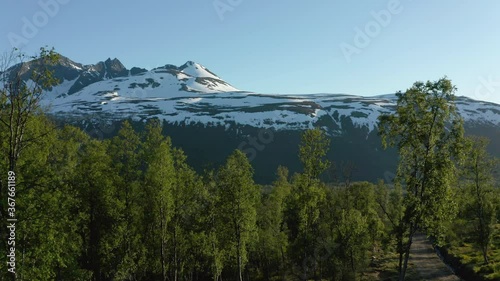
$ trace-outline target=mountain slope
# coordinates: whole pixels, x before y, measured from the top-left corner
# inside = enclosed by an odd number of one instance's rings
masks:
[[[46,92],[43,102],[49,113],[56,118],[93,130],[102,128],[102,123],[113,124],[113,129],[105,131],[103,135],[115,133],[122,119],[136,120],[138,127],[146,119],[156,117],[164,120],[168,135],[172,136],[173,142],[185,149],[195,167],[201,169],[210,162],[219,162],[237,147],[256,159],[252,163],[265,182],[271,182],[278,164],[290,166],[292,171],[300,169],[296,153],[301,129],[320,127],[332,137],[332,160],[339,162],[353,162],[358,168],[353,178],[367,180],[375,180],[395,171],[395,153],[382,151],[376,129],[377,119],[381,114],[393,112],[396,104],[395,94],[366,97],[340,94],[286,95],[266,95],[239,90],[200,64],[190,61],[178,67],[170,64],[150,70],[136,67],[128,69],[117,59],[110,59],[91,65],[82,65],[62,56],[53,69],[60,83]],[[493,141],[489,150],[500,157],[500,105],[471,99],[466,97],[458,97],[456,102],[460,113],[464,119],[467,132],[490,137]],[[29,77],[30,63],[10,68],[10,73],[22,70],[24,77]],[[266,143],[261,140],[271,131],[273,139]],[[260,145],[251,140],[260,139]]]
[[[233,124],[281,130],[285,129],[303,129],[319,126],[334,135],[342,133],[342,119],[349,118],[355,127],[364,128],[369,132],[375,129],[378,115],[393,111],[396,100],[395,95],[386,95],[367,97],[337,94],[293,95],[269,95],[240,91],[200,64],[190,61],[179,67],[170,64],[150,70],[135,67],[129,70],[117,59],[108,59],[92,65],[82,65],[62,56],[58,64],[54,66],[55,77],[59,79],[60,84],[47,91],[43,103],[51,113],[69,116],[82,116],[98,114],[110,115],[117,120],[125,118],[143,119],[157,117],[173,124],[189,124],[198,123],[207,126],[227,126]],[[457,103],[460,113],[466,122],[496,126],[500,126],[500,105],[459,97]],[[22,70],[25,77],[29,76],[31,61],[22,66],[18,65],[13,67],[11,72]]]

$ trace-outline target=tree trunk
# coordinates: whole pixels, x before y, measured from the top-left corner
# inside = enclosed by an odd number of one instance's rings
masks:
[[[353,252],[351,248],[350,253],[350,257],[351,269],[354,274],[355,274],[355,268],[354,261]]]
[[[237,245],[237,249],[238,267],[238,275],[239,281],[243,281],[242,276],[242,265],[241,248],[240,250],[241,244],[240,237],[238,237]]]
[[[404,281],[406,273],[409,257],[409,246],[408,248],[404,254],[404,262],[402,270],[399,277],[399,281]]]
[[[174,226],[173,240],[174,252],[174,281],[177,281],[178,279],[178,268],[177,251],[178,251],[177,246],[176,231],[176,227]]]
[[[402,271],[403,257],[403,253],[402,250],[399,254],[399,260],[398,269],[398,273],[401,277]]]
[[[487,254],[488,249],[487,246],[485,247],[483,247],[483,251],[482,251],[484,262],[485,264],[489,264],[489,260]]]
[[[308,257],[307,252],[308,241],[307,240],[309,225],[307,218],[306,219],[306,224],[304,238],[304,246],[303,244],[304,250],[303,248],[304,254],[304,261],[307,262]],[[303,280],[307,280],[308,276],[308,267],[306,263],[305,266],[304,267]]]
[[[282,261],[282,265],[280,267],[280,271],[282,271],[282,281],[285,281],[286,279],[285,267],[286,263],[284,251],[282,246],[281,248],[281,253]]]
[[[218,281],[219,276],[217,265],[217,261],[215,256],[217,252],[215,242],[212,241],[212,246],[214,257],[214,262],[213,277],[213,281]]]
[[[164,241],[164,227],[163,229],[164,224],[163,219],[164,219],[163,212],[163,208],[160,208],[160,226],[161,232],[160,239],[161,245],[160,257],[162,272],[162,280],[165,281],[167,280],[166,272],[165,267],[165,251],[164,246],[165,248]]]
[[[403,267],[401,273],[400,271],[399,281],[404,281],[408,264],[409,257],[410,253],[410,249],[412,244],[412,240],[414,233],[415,226],[414,228],[413,224],[410,228],[409,239],[406,245],[404,255],[404,262]]]

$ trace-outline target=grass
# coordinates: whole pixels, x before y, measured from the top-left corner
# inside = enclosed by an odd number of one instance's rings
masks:
[[[369,267],[362,273],[359,280],[363,281],[380,280],[387,281],[398,280],[399,275],[398,274],[399,255],[392,250],[383,251],[379,249],[377,252],[378,256],[371,262]],[[420,280],[418,273],[415,269],[413,263],[409,261],[406,275],[405,280],[409,281],[413,281]]]
[[[397,280],[398,274],[398,254],[391,252],[385,253],[381,253],[378,258],[371,262],[370,267],[364,272],[362,274],[361,280]]]
[[[460,259],[461,263],[469,267],[472,267],[474,271],[488,280],[500,280],[500,224],[496,224],[494,233],[493,242],[488,253],[489,264],[485,265],[481,252],[470,243],[465,242],[458,245],[452,245],[449,250],[449,253]]]

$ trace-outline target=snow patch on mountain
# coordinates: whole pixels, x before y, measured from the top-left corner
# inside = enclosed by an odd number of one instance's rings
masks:
[[[205,77],[217,79],[221,80],[221,78],[216,75],[203,66],[199,64],[192,61],[189,61],[180,67],[179,66],[180,71],[190,76],[195,77]]]
[[[61,82],[46,92],[42,103],[51,113],[59,116],[77,118],[104,118],[108,120],[130,118],[141,120],[157,117],[173,124],[202,124],[206,126],[222,126],[245,125],[279,130],[300,129],[318,127],[327,128],[330,134],[341,133],[345,126],[351,124],[368,132],[375,131],[379,115],[393,112],[398,98],[393,94],[366,97],[343,94],[281,95],[262,94],[240,91],[200,64],[190,61],[181,66],[167,65],[150,70],[138,68],[126,69],[118,59],[111,59],[92,65],[82,65],[63,57],[54,76],[60,77]],[[487,124],[500,127],[500,105],[478,101],[459,96],[456,101],[459,112],[466,122]]]

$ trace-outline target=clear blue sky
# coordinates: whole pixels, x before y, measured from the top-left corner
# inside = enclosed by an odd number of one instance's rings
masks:
[[[59,52],[78,62],[89,64],[117,56],[128,68],[135,66],[151,68],[169,63],[179,65],[190,59],[200,63],[240,89],[264,93],[298,94],[317,93],[345,93],[361,95],[384,94],[406,89],[416,80],[434,80],[447,75],[459,89],[457,94],[500,103],[500,0],[467,1],[463,0],[399,0],[345,0],[341,1],[331,0],[302,1],[296,0],[191,0],[173,1],[85,0],[4,0],[0,5],[0,51],[10,51],[12,35],[26,38],[23,50],[33,55],[40,46],[53,46]],[[356,28],[370,31],[369,43],[354,40],[357,33]],[[58,1],[58,12],[45,12],[39,3],[49,3]],[[390,20],[376,20],[372,13],[382,11],[391,15]],[[340,46],[357,48],[348,61]],[[36,32],[23,32],[26,22],[40,26]],[[218,4],[219,12],[213,6]]]

